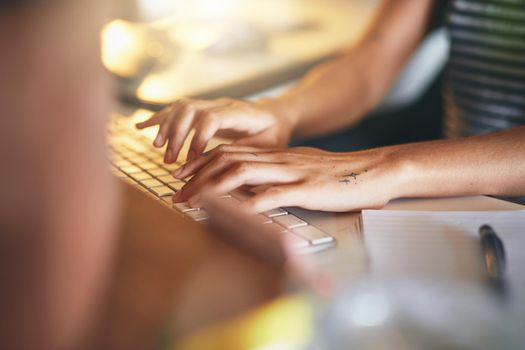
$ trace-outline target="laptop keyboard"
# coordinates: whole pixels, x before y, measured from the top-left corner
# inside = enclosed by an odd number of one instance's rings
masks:
[[[192,208],[186,203],[172,203],[172,195],[181,189],[185,182],[171,176],[170,172],[179,167],[182,163],[167,164],[163,162],[164,149],[153,148],[151,138],[136,130],[131,118],[120,115],[112,115],[108,125],[108,143],[110,150],[110,158],[112,172],[118,177],[134,186],[139,190],[149,195],[153,200],[157,200],[190,219],[197,222],[205,222],[208,218],[208,214],[204,209]],[[272,225],[284,235],[288,235],[287,241],[299,250],[304,248],[313,247],[332,246],[335,242],[335,238],[282,208],[277,208],[260,214],[255,217],[262,225]],[[245,194],[235,192],[222,196],[223,200],[228,201],[234,204],[242,200]]]

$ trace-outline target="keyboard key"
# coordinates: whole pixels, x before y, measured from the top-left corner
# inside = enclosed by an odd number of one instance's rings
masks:
[[[205,210],[201,209],[202,210],[193,211],[189,211],[184,214],[186,215],[195,221],[199,222],[202,221],[207,220],[209,217],[208,213]]]
[[[147,172],[156,177],[158,176],[162,176],[169,175],[169,174],[170,173],[165,170],[160,168],[156,168],[158,169],[148,170],[149,171]]]
[[[254,215],[253,217],[256,222],[260,224],[271,224],[273,220],[261,214],[256,214],[258,215]]]
[[[160,158],[162,159],[162,156],[158,156],[160,155],[156,152],[156,149],[152,149],[148,151],[144,153],[143,152],[143,156],[151,160],[152,161],[156,162],[156,160]]]
[[[284,215],[276,217],[273,218],[273,220],[282,226],[288,229],[296,228],[304,226],[307,226],[307,223],[293,215],[289,214],[288,215]]]
[[[130,161],[122,159],[123,160],[119,160],[114,162],[115,166],[120,167],[118,168],[122,167],[131,166],[133,165]]]
[[[121,138],[121,142],[128,148],[132,150],[140,153],[141,152],[147,152],[149,149],[149,147],[141,142],[136,140],[133,138],[129,136],[124,136]]]
[[[176,182],[177,182],[181,181],[175,178],[171,175],[164,175],[162,176],[157,176],[157,179],[165,183]]]
[[[147,192],[149,191],[137,183],[134,183],[133,186],[141,192]]]
[[[271,223],[265,225],[265,229],[268,229],[272,231],[282,233],[289,232],[289,231],[280,225],[276,224],[275,222],[271,222]]]
[[[180,202],[182,203],[173,203],[173,207],[177,210],[183,213],[189,212],[192,211],[198,211],[201,209],[199,208],[193,208],[188,205],[188,203],[184,202]]]
[[[123,149],[120,148],[120,146],[117,150],[117,153],[126,158],[132,157],[138,155],[134,152],[129,150]]]
[[[145,170],[150,170],[157,169],[158,167],[158,165],[152,162],[141,162],[136,164],[141,168]]]
[[[161,166],[165,165],[164,164],[164,156],[154,156],[156,157],[152,157],[151,160],[157,164]]]
[[[141,169],[136,166],[126,166],[121,168],[120,169],[120,170],[127,174],[130,174],[142,172],[142,169]]]
[[[277,208],[261,213],[267,217],[271,218],[283,215],[287,215],[288,213],[288,212],[281,208]]]
[[[169,187],[176,191],[178,191],[187,183],[180,181],[169,182],[168,185]]]
[[[309,226],[296,228],[292,230],[292,232],[305,239],[309,241],[312,245],[328,243],[332,241],[334,238],[328,235],[314,226],[308,225]]]
[[[166,186],[160,186],[158,187],[154,187],[150,188],[150,191],[154,194],[159,197],[169,196],[174,194],[174,191],[170,188]]]
[[[150,188],[156,187],[163,186],[163,183],[155,179],[147,179],[145,180],[141,180],[140,183],[145,187],[149,189]]]
[[[301,248],[308,247],[310,243],[306,240],[298,236],[291,232],[288,231],[284,233],[285,237],[284,235],[285,244],[292,247],[293,248]]]
[[[134,155],[132,156],[128,156],[127,159],[132,162],[136,164],[141,163],[147,162],[147,159],[139,155]]]
[[[143,180],[150,179],[152,179],[152,176],[145,172],[138,172],[140,173],[136,173],[130,174],[130,177],[134,179],[135,181],[139,182]]]
[[[161,197],[161,199],[162,203],[172,208],[173,208],[173,202],[171,197],[167,196],[165,197]]]
[[[174,164],[162,164],[162,167],[166,170],[170,172],[172,172],[181,166],[181,165],[177,163],[172,163]]]

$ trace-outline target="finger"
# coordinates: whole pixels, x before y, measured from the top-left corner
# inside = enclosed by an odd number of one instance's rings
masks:
[[[162,123],[160,124],[159,131],[155,139],[154,144],[157,147],[161,147],[168,141],[173,122],[176,122],[181,116],[194,109],[194,105],[199,102],[183,98],[178,100],[165,110],[165,117]]]
[[[164,161],[167,163],[172,163],[177,160],[178,156],[186,138],[191,130],[195,115],[195,110],[192,108],[185,105],[180,107],[177,111],[177,115],[174,116],[169,131],[169,140],[166,152]]]
[[[198,171],[209,162],[213,160],[217,156],[224,153],[233,152],[256,152],[259,150],[255,148],[241,147],[237,147],[225,144],[222,144],[209,151],[204,153],[199,157],[195,159],[189,161],[184,164],[179,168],[174,170],[172,174],[174,177],[183,179],[184,178],[194,174]]]
[[[304,202],[303,198],[307,192],[300,183],[293,183],[291,184],[287,184],[269,187],[269,188],[244,201],[241,205],[239,209],[253,213],[259,213],[279,207],[294,206],[300,206],[300,204]]]
[[[196,158],[203,153],[209,141],[216,133],[220,126],[219,122],[213,115],[208,112],[199,112],[196,118],[201,120],[195,126],[195,133],[191,142],[187,158],[188,160],[192,160]]]
[[[136,128],[141,129],[142,129],[156,125],[161,124],[166,118],[168,114],[172,111],[173,105],[168,107],[167,107],[151,116],[146,120],[135,124]]]
[[[199,173],[209,162],[230,163],[233,161],[249,161],[272,162],[278,161],[277,156],[267,151],[261,152],[259,149],[247,147],[238,147],[227,145],[221,145],[213,150],[205,153],[193,160],[188,162],[173,172],[173,176],[180,178],[184,178]]]
[[[225,172],[225,170],[235,164],[239,164],[247,162],[253,163],[258,162],[274,163],[274,157],[270,156],[259,156],[253,153],[223,153],[210,162],[205,166],[192,178],[190,182],[195,183],[195,187],[208,182]]]
[[[187,190],[181,195],[186,199],[190,199],[201,190],[210,193],[219,195],[228,193],[244,185],[255,186],[261,185],[289,183],[298,181],[299,177],[297,173],[278,164],[254,162],[243,162],[232,166],[220,175],[206,181],[196,181],[188,186]]]
[[[210,161],[206,164],[202,166],[201,170],[194,175],[188,183],[174,196],[178,200],[184,200],[189,198],[195,195],[209,180],[214,178],[227,171],[231,167],[236,163],[229,157],[232,154],[224,153],[214,160]]]

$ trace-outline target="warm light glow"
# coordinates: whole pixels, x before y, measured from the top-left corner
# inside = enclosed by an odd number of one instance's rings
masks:
[[[143,52],[143,35],[139,27],[129,22],[121,20],[114,20],[105,25],[102,31],[102,61],[106,68],[117,75],[128,77],[135,75],[140,68]]]
[[[313,317],[312,310],[307,300],[300,296],[284,297],[224,324],[201,331],[183,340],[173,348],[188,350],[199,350],[204,349],[213,350],[217,349],[246,350],[287,350],[304,349],[311,339],[312,335]]]
[[[174,98],[173,93],[172,83],[168,80],[161,74],[151,74],[145,78],[138,88],[136,93],[138,98],[142,100],[149,101],[156,101],[162,103],[167,103],[171,102]]]
[[[212,26],[206,25],[203,23],[186,23],[177,25],[175,29],[171,32],[171,36],[178,44],[187,49],[198,51],[203,50],[211,46],[218,39],[220,32]]]

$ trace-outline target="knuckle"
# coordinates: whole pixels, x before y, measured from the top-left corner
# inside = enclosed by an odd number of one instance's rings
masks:
[[[209,110],[206,110],[199,112],[199,123],[201,127],[206,127],[217,120],[217,115],[213,112],[207,111]]]
[[[224,153],[228,151],[228,145],[224,144],[222,144],[217,147],[216,147],[215,151],[220,154]]]
[[[179,99],[174,103],[176,104],[180,105],[178,106],[189,105],[191,103],[191,99],[190,99],[186,97],[183,97]]]
[[[270,187],[264,191],[265,196],[279,196],[283,193],[283,189],[282,189],[279,187]]]
[[[243,175],[250,171],[251,167],[252,166],[248,163],[244,162],[238,162],[234,167],[234,172],[239,175]]]
[[[232,158],[232,156],[228,153],[222,153],[217,156],[217,161],[223,163],[223,162],[227,162],[231,160]]]
[[[195,107],[191,104],[187,103],[181,103],[179,106],[179,107],[177,115],[181,116],[185,114],[190,113],[194,110]]]

